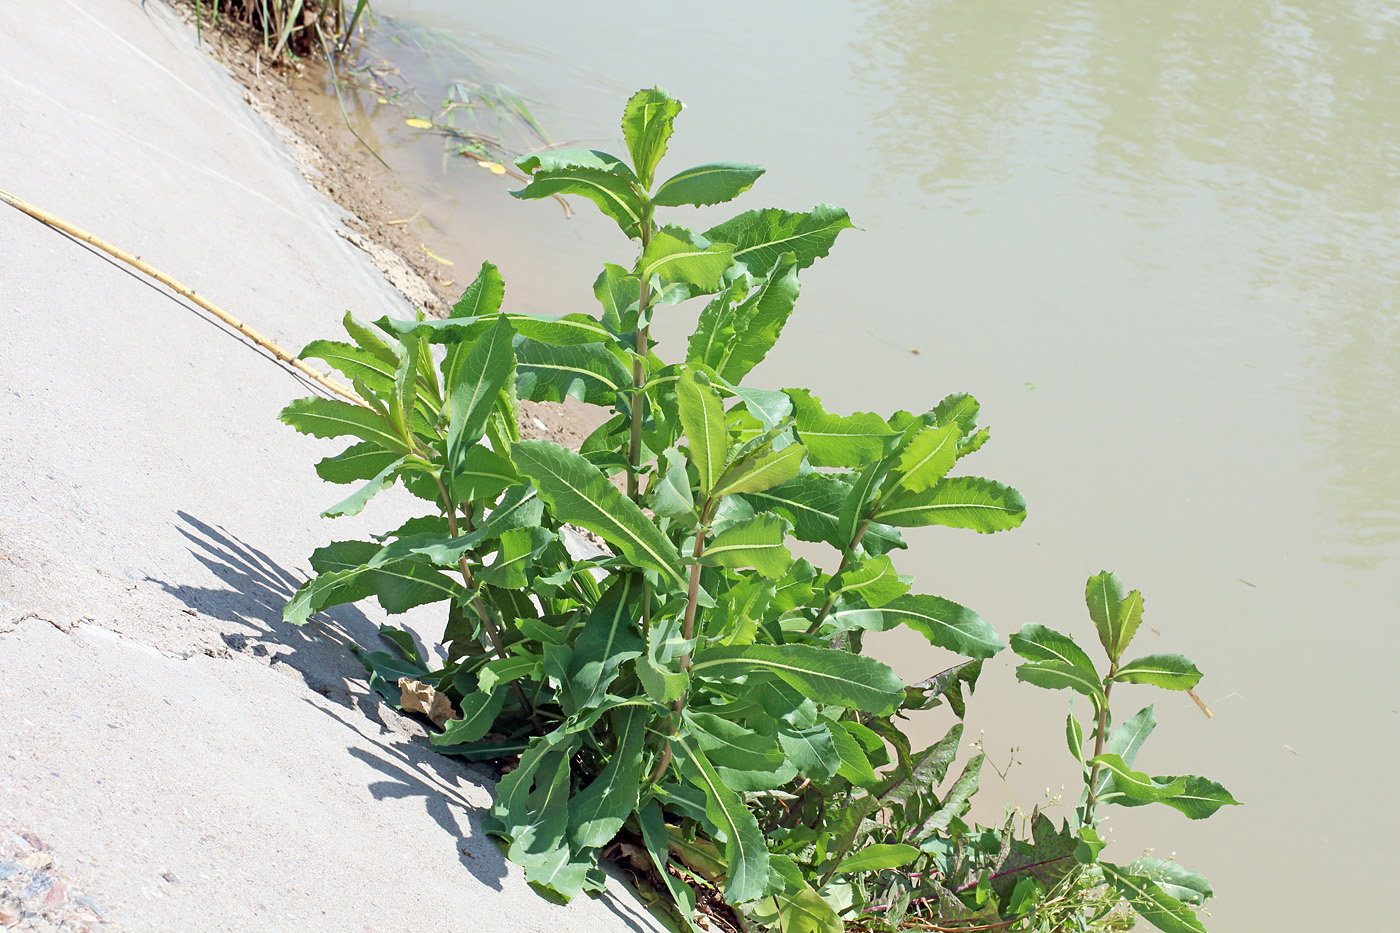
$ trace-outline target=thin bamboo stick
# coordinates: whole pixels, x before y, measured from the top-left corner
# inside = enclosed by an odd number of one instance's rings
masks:
[[[103,251],[152,278],[204,309],[270,353],[281,362],[292,367],[332,392],[356,404],[368,407],[363,399],[352,389],[318,371],[251,327],[206,299],[187,286],[158,270],[134,255],[1,189],[0,199],[37,220]]]

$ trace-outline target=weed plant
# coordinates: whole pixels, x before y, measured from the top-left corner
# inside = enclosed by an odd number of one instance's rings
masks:
[[[281,418],[302,433],[357,441],[315,466],[331,483],[359,484],[327,517],[358,513],[374,494],[398,482],[429,505],[425,513],[373,540],[335,541],[312,554],[315,575],[284,610],[296,625],[334,605],[375,597],[388,613],[440,602],[446,663],[431,667],[405,631],[384,627],[397,650],[361,652],[372,683],[393,704],[435,714],[433,744],[473,760],[510,759],[488,824],[538,889],[566,898],[603,884],[596,859],[615,843],[648,865],[680,919],[696,931],[697,891],[702,903],[716,895],[752,930],[1106,930],[1124,922],[1121,903],[1168,932],[1202,930],[1195,908],[1211,893],[1203,878],[1169,862],[1100,860],[1099,813],[1105,805],[1164,804],[1199,819],[1234,801],[1218,783],[1133,770],[1136,752],[1154,724],[1151,706],[1114,725],[1109,698],[1120,683],[1188,690],[1200,678],[1190,661],[1174,654],[1122,660],[1142,617],[1139,593],[1124,594],[1112,573],[1089,580],[1087,602],[1109,665],[1101,673],[1069,636],[1029,624],[1010,639],[1023,660],[1017,676],[1034,685],[1087,696],[1095,714],[1086,726],[1071,715],[1065,737],[1085,779],[1082,802],[1058,828],[1041,812],[991,829],[967,824],[984,757],[974,754],[944,786],[963,740],[956,720],[940,742],[913,748],[901,727],[906,713],[944,705],[960,721],[984,660],[1005,646],[976,612],[949,599],[913,592],[892,554],[906,546],[901,529],[929,525],[992,534],[1019,526],[1026,505],[1016,489],[961,471],[990,433],[978,426],[979,404],[957,393],[923,411],[829,413],[809,390],[748,387],[743,381],[776,344],[800,292],[800,276],[852,225],[845,210],[748,210],[701,233],[657,219],[658,211],[732,201],[765,171],[756,165],[716,161],[656,179],[681,104],[656,88],[639,92],[625,105],[626,159],[593,149],[542,152],[520,160],[523,199],[576,195],[592,202],[637,245],[626,265],[605,264],[593,287],[600,310],[554,317],[503,311],[504,281],[488,262],[445,320],[379,318],[372,326],[346,315],[348,341],[317,340],[302,355],[329,363],[352,381],[363,405],[316,397],[293,401]],[[863,634],[903,626],[965,659],[920,683],[905,685],[887,665],[860,653]],[[567,396],[608,409],[610,416],[576,451],[546,440],[522,440],[518,429],[519,400],[561,402]],[[656,318],[691,298],[704,300],[682,360],[667,363],[650,338]],[[790,539],[828,545],[826,567],[793,556]],[[607,543],[580,549],[578,528]]]

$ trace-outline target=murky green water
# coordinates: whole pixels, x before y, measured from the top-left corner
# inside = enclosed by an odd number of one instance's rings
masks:
[[[1147,648],[1184,651],[1208,674],[1199,692],[1218,717],[1207,722],[1185,696],[1158,702],[1161,727],[1139,763],[1151,772],[1193,771],[1218,778],[1246,803],[1202,823],[1140,809],[1114,815],[1120,862],[1148,840],[1210,876],[1217,888],[1212,931],[1384,929],[1397,818],[1391,785],[1400,761],[1400,299],[1400,8],[1383,2],[930,2],[926,0],[495,5],[382,0],[378,7],[446,32],[476,51],[476,64],[385,42],[395,64],[425,86],[471,68],[542,102],[537,114],[556,139],[614,148],[621,104],[634,88],[659,83],[687,102],[670,164],[725,158],[759,161],[771,170],[741,206],[843,204],[861,227],[804,276],[803,299],[776,356],[749,379],[758,386],[810,385],[833,410],[914,408],[961,389],[978,395],[994,439],[967,467],[1018,486],[1032,507],[1023,530],[987,538],[945,529],[914,533],[901,565],[921,587],[975,607],[1004,634],[1034,620],[1092,638],[1081,600],[1085,576],[1108,567],[1147,596]],[[439,143],[406,130],[399,112],[382,108],[373,137],[419,195],[464,278],[485,257],[501,265],[517,308],[556,313],[587,309],[599,261],[631,261],[626,240],[583,210],[569,222],[552,202],[515,203],[490,172],[443,162]],[[971,725],[999,765],[1019,746],[1008,787],[1027,809],[1077,774],[1063,749],[1060,699],[1014,682],[1009,651],[988,665]],[[942,660],[889,640],[876,648],[909,679],[937,670]],[[659,327],[673,353],[694,321],[690,311]],[[992,802],[1004,792],[988,769],[982,795]]]

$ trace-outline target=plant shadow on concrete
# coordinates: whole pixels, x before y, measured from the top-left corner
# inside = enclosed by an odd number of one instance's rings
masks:
[[[701,233],[656,219],[657,210],[728,203],[765,174],[750,163],[711,162],[656,180],[681,104],[657,88],[634,94],[622,116],[627,159],[595,150],[549,150],[520,160],[526,200],[573,194],[593,202],[636,245],[629,266],[606,264],[594,285],[599,315],[503,313],[504,281],[488,262],[445,320],[343,320],[350,341],[316,340],[302,351],[348,376],[361,400],[298,399],[281,416],[301,433],[356,441],[315,466],[322,479],[358,487],[323,516],[356,515],[376,493],[400,482],[430,509],[372,540],[331,542],[310,557],[315,574],[284,606],[285,621],[301,625],[321,611],[373,597],[390,613],[443,604],[445,663],[432,663],[405,631],[380,629],[396,651],[358,651],[380,695],[433,721],[432,743],[449,755],[510,762],[487,824],[537,889],[561,898],[602,890],[601,853],[624,857],[668,898],[681,922],[698,931],[697,906],[721,927],[794,931],[933,929],[1110,929],[1123,925],[1122,903],[1165,931],[1202,931],[1196,909],[1211,892],[1202,877],[1170,863],[1115,865],[1099,859],[1098,807],[1159,802],[1199,819],[1234,801],[1221,785],[1192,776],[1151,777],[1133,770],[1132,756],[1150,729],[1150,707],[1114,730],[1108,695],[1118,682],[1187,690],[1201,677],[1188,659],[1168,654],[1121,662],[1143,613],[1140,593],[1124,595],[1111,573],[1091,578],[1087,603],[1111,664],[1103,677],[1068,636],[1034,625],[1012,637],[1024,682],[1080,692],[1094,705],[1091,752],[1073,715],[1066,736],[1085,777],[1085,801],[1058,827],[1041,813],[989,829],[964,822],[979,785],[982,755],[974,755],[945,789],[982,663],[1006,645],[974,610],[937,595],[917,594],[892,561],[907,527],[937,526],[991,534],[1020,526],[1026,503],[1011,486],[961,472],[963,462],[990,439],[972,396],[954,393],[924,412],[832,414],[806,388],[756,389],[743,381],[776,344],[800,293],[799,277],[853,225],[840,207],[750,210]],[[904,685],[887,665],[860,653],[863,633],[904,626],[964,660],[918,684]],[[520,402],[560,402],[569,396],[611,415],[577,450],[519,436]],[[695,297],[704,302],[680,363],[658,357],[651,322]],[[908,713],[940,707],[952,714],[948,734],[928,749],[914,750],[901,725]],[[829,545],[827,569],[791,554],[791,540]],[[579,528],[599,537],[605,549],[580,547]]]

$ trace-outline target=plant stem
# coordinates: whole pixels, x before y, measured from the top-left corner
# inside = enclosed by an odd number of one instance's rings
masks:
[[[629,466],[627,478],[627,495],[635,501],[639,500],[638,470],[641,456],[641,439],[644,417],[646,372],[645,361],[648,350],[649,336],[649,327],[644,323],[650,295],[648,276],[644,274],[640,276],[637,327],[635,334],[633,368],[633,392],[631,400],[631,418],[629,442],[627,454]],[[643,255],[650,241],[652,231],[651,208],[648,203],[641,226],[641,238]]]
[[[842,553],[842,557],[836,572],[833,576],[833,580],[848,566],[856,548],[869,528],[871,521],[867,518],[861,524],[849,545]],[[807,634],[812,635],[816,634],[834,606],[836,595],[831,595],[821,609],[816,619],[809,628]]]
[[[1104,682],[1104,702],[1099,711],[1095,740],[1094,759],[1102,754],[1103,746],[1106,740],[1109,710],[1109,701],[1113,684],[1112,678],[1117,674],[1118,664],[1115,659],[1110,665],[1110,671]],[[1088,779],[1088,790],[1083,821],[1085,826],[1090,828],[1094,827],[1094,811],[1098,796],[1097,779],[1102,766],[1096,762],[1092,767]]]

